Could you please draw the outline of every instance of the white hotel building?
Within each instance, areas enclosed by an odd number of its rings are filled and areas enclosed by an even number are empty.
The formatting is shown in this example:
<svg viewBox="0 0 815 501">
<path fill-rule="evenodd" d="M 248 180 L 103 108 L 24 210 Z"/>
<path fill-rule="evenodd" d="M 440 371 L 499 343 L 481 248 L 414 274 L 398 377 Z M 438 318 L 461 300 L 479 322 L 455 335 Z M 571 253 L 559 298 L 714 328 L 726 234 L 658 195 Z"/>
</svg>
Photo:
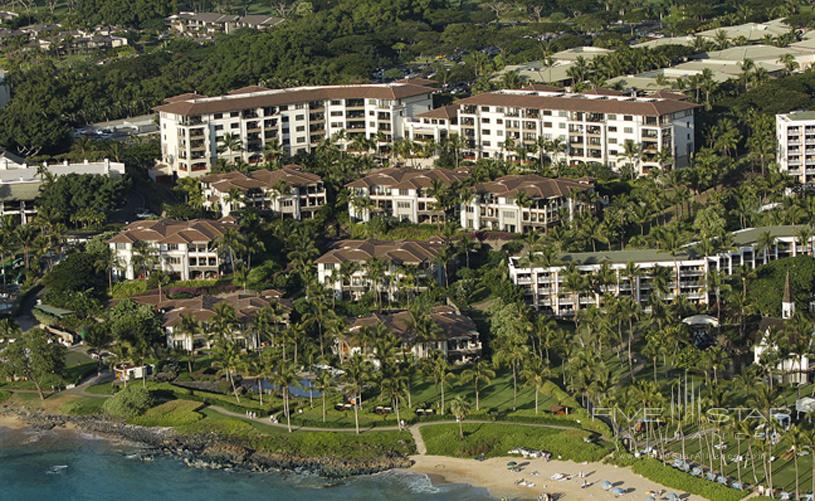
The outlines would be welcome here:
<svg viewBox="0 0 815 501">
<path fill-rule="evenodd" d="M 777 156 L 777 163 L 780 172 L 795 178 L 802 184 L 809 183 L 815 180 L 815 111 L 799 111 L 776 115 L 776 134 L 778 143 Z"/>
<path fill-rule="evenodd" d="M 395 139 L 404 137 L 403 120 L 431 109 L 433 88 L 415 84 L 394 82 L 389 84 L 322 86 L 275 89 L 253 86 L 236 90 L 227 95 L 214 97 L 187 94 L 171 98 L 155 109 L 159 113 L 162 157 L 153 173 L 154 177 L 172 175 L 181 177 L 206 175 L 220 157 L 227 160 L 241 159 L 250 163 L 261 161 L 266 145 L 275 142 L 280 145 L 283 153 L 293 155 L 300 151 L 309 151 L 325 139 L 344 130 L 348 142 L 359 136 L 374 140 L 380 132 L 383 142 L 377 146 L 382 149 Z M 231 151 L 222 147 L 223 138 L 229 135 L 239 138 L 240 146 Z"/>
<path fill-rule="evenodd" d="M 556 265 L 547 266 L 535 263 L 533 254 L 531 267 L 527 256 L 512 257 L 509 261 L 509 275 L 514 284 L 524 287 L 526 301 L 540 311 L 559 317 L 570 317 L 578 310 L 592 306 L 601 307 L 604 292 L 615 296 L 631 296 L 645 307 L 652 289 L 655 268 L 667 268 L 669 276 L 665 300 L 670 301 L 681 295 L 695 304 L 708 305 L 715 302 L 716 291 L 709 288 L 708 274 L 714 270 L 720 270 L 728 276 L 742 266 L 752 269 L 776 259 L 812 253 L 813 239 L 801 244 L 797 235 L 803 226 L 789 225 L 745 229 L 733 233 L 733 250 L 716 255 L 708 256 L 697 255 L 690 246 L 676 255 L 653 249 L 639 249 L 563 254 Z M 572 262 L 578 272 L 588 278 L 593 277 L 604 267 L 610 270 L 611 282 L 606 288 L 587 289 L 578 294 L 566 286 L 568 266 Z M 766 251 L 757 247 L 762 235 L 768 232 L 774 239 L 774 245 Z M 628 272 L 631 267 L 636 270 L 632 280 Z"/>
<path fill-rule="evenodd" d="M 508 137 L 516 144 L 534 145 L 540 137 L 550 140 L 559 139 L 566 148 L 556 159 L 565 159 L 569 164 L 598 163 L 617 169 L 631 163 L 639 176 L 655 168 L 683 167 L 689 163 L 689 156 L 694 150 L 694 110 L 698 105 L 682 100 L 660 97 L 632 97 L 612 92 L 574 93 L 539 87 L 519 90 L 502 90 L 480 94 L 460 100 L 455 105 L 437 109 L 406 120 L 407 137 L 419 141 L 432 138 L 437 141 L 456 133 L 466 141 L 465 154 L 471 158 L 516 158 L 516 152 L 505 146 Z M 641 154 L 633 161 L 625 156 L 625 144 L 629 141 L 640 148 Z M 664 150 L 671 156 L 661 156 Z"/>
</svg>

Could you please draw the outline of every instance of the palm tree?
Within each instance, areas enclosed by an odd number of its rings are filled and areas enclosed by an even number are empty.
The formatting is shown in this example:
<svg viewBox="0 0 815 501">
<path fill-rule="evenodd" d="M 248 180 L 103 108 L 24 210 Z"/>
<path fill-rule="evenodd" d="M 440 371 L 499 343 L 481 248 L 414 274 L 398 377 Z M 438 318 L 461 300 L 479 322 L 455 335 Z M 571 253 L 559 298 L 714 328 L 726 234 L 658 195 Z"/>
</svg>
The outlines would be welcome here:
<svg viewBox="0 0 815 501">
<path fill-rule="evenodd" d="M 217 149 L 220 154 L 225 153 L 231 156 L 236 152 L 240 152 L 243 151 L 243 143 L 240 136 L 230 133 L 226 133 L 220 140 Z"/>
<path fill-rule="evenodd" d="M 535 414 L 538 414 L 539 393 L 544 390 L 545 386 L 548 381 L 545 372 L 547 368 L 541 360 L 536 357 L 532 357 L 525 365 L 522 375 L 527 383 L 534 388 L 535 400 Z"/>
<path fill-rule="evenodd" d="M 436 384 L 440 391 L 440 411 L 443 416 L 445 412 L 445 382 L 453 376 L 450 371 L 450 367 L 446 358 L 443 353 L 437 352 L 432 358 L 427 359 L 427 366 L 428 370 L 434 379 Z"/>
<path fill-rule="evenodd" d="M 324 424 L 326 421 L 326 394 L 331 389 L 333 381 L 331 375 L 328 371 L 322 370 L 312 382 L 313 386 L 320 392 L 322 403 L 322 420 Z"/>
<path fill-rule="evenodd" d="M 282 392 L 284 413 L 287 421 L 287 429 L 290 434 L 292 432 L 290 416 L 291 415 L 289 402 L 290 396 L 290 386 L 297 383 L 297 374 L 294 365 L 282 359 L 277 362 L 272 371 L 271 383 Z"/>
<path fill-rule="evenodd" d="M 192 366 L 194 358 L 194 350 L 193 348 L 195 336 L 203 334 L 204 330 L 202 322 L 201 322 L 189 314 L 182 314 L 180 318 L 180 322 L 176 329 L 177 333 L 190 338 L 190 355 L 187 360 L 188 364 L 188 372 L 190 375 L 194 372 Z"/>
<path fill-rule="evenodd" d="M 473 384 L 475 396 L 475 401 L 476 411 L 480 410 L 480 393 L 481 385 L 488 385 L 495 376 L 495 371 L 492 370 L 489 363 L 485 359 L 478 358 L 472 362 L 471 367 L 461 372 L 460 379 L 464 384 Z"/>
<path fill-rule="evenodd" d="M 795 479 L 795 499 L 801 499 L 799 479 L 800 479 L 799 470 L 798 458 L 801 451 L 805 446 L 807 439 L 806 433 L 796 425 L 792 425 L 788 431 L 783 435 L 790 447 L 790 451 L 793 455 Z"/>
<path fill-rule="evenodd" d="M 359 410 L 361 403 L 363 389 L 366 382 L 370 380 L 372 371 L 371 363 L 359 353 L 356 353 L 349 358 L 344 367 L 345 372 L 343 376 L 345 384 L 346 391 L 351 394 L 354 406 L 355 426 L 356 433 L 359 434 Z"/>
<path fill-rule="evenodd" d="M 463 422 L 469 412 L 469 408 L 470 404 L 459 395 L 454 398 L 450 403 L 450 412 L 455 417 L 459 427 L 459 435 L 460 439 L 464 439 L 463 428 Z"/>
<path fill-rule="evenodd" d="M 394 407 L 396 414 L 397 423 L 401 426 L 400 407 L 399 403 L 406 394 L 407 390 L 406 377 L 398 372 L 393 372 L 383 377 L 381 384 L 382 394 L 387 397 Z"/>
<path fill-rule="evenodd" d="M 240 399 L 235 382 L 234 376 L 241 362 L 241 358 L 239 350 L 234 340 L 227 338 L 221 338 L 216 343 L 212 353 L 213 359 L 212 365 L 218 370 L 218 375 L 225 375 L 230 384 L 237 403 L 240 403 Z"/>
</svg>

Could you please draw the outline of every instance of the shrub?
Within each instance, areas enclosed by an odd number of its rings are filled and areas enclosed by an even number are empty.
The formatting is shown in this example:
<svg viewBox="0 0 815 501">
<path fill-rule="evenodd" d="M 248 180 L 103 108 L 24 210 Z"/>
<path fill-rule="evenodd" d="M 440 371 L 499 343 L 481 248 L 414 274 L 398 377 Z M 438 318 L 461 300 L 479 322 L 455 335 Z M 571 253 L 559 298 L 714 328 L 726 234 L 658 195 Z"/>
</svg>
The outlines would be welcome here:
<svg viewBox="0 0 815 501">
<path fill-rule="evenodd" d="M 117 393 L 111 398 L 106 401 L 103 406 L 103 410 L 110 415 L 126 419 L 133 418 L 142 414 L 150 408 L 154 403 L 152 395 L 147 389 L 136 385 L 132 385 Z"/>
<path fill-rule="evenodd" d="M 646 458 L 634 463 L 632 468 L 634 472 L 643 476 L 653 481 L 674 489 L 684 491 L 701 496 L 707 499 L 719 501 L 737 501 L 746 496 L 749 492 L 735 490 L 707 480 L 694 477 L 664 464 L 654 459 Z"/>
<path fill-rule="evenodd" d="M 68 402 L 60 407 L 60 412 L 65 414 L 81 416 L 98 414 L 101 410 L 105 401 L 103 398 L 85 397 Z"/>
<path fill-rule="evenodd" d="M 0 403 L 1 403 L 7 400 L 11 397 L 11 392 L 3 390 L 0 389 Z"/>
<path fill-rule="evenodd" d="M 121 299 L 130 297 L 147 292 L 147 282 L 144 280 L 130 280 L 132 281 L 117 282 L 112 289 L 111 294 L 114 299 Z"/>
</svg>

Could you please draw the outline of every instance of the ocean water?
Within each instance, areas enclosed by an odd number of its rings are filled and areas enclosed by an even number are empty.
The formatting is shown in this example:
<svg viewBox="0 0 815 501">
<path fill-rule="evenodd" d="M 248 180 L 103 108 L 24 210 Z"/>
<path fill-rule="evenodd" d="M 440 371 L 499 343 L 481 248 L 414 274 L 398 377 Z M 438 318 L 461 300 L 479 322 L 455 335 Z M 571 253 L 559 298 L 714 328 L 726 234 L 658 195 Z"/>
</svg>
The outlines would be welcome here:
<svg viewBox="0 0 815 501">
<path fill-rule="evenodd" d="M 485 490 L 466 485 L 454 484 L 434 485 L 426 476 L 399 472 L 388 472 L 336 482 L 312 476 L 289 473 L 244 473 L 190 469 L 174 458 L 159 457 L 148 463 L 138 457 L 138 448 L 68 431 L 37 432 L 29 430 L 11 430 L 0 427 L 0 501 L 89 500 L 166 501 L 209 500 L 296 500 L 300 501 L 405 500 L 477 501 L 491 499 Z"/>
</svg>

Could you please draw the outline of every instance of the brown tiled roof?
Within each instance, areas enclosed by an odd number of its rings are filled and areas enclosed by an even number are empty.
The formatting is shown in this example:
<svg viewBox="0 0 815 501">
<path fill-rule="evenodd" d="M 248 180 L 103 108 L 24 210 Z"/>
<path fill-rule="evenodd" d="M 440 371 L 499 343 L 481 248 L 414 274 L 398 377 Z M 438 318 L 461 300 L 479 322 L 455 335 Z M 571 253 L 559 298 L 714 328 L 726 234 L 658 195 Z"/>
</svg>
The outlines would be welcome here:
<svg viewBox="0 0 815 501">
<path fill-rule="evenodd" d="M 489 182 L 481 183 L 475 186 L 476 193 L 489 193 L 501 197 L 513 198 L 521 191 L 526 193 L 529 197 L 537 199 L 569 196 L 572 191 L 583 191 L 593 188 L 593 182 L 586 180 L 574 180 L 562 178 L 555 179 L 542 177 L 536 174 L 528 174 L 524 175 L 510 175 L 501 177 Z"/>
<path fill-rule="evenodd" d="M 255 85 L 251 85 L 235 89 L 229 92 L 228 95 L 235 95 L 253 93 L 258 92 L 262 92 L 270 90 L 269 88 Z"/>
<path fill-rule="evenodd" d="M 463 99 L 458 102 L 459 105 L 481 105 L 569 111 L 596 113 L 617 113 L 648 116 L 659 116 L 680 111 L 693 109 L 700 106 L 692 103 L 670 99 L 611 99 L 584 97 L 572 94 L 566 94 L 557 96 L 539 95 L 534 92 L 524 93 L 489 92 Z"/>
<path fill-rule="evenodd" d="M 381 186 L 399 189 L 425 189 L 431 187 L 435 180 L 448 186 L 457 181 L 462 181 L 468 178 L 470 174 L 467 169 L 452 170 L 441 168 L 422 170 L 390 167 L 377 170 L 346 185 L 350 188 L 369 188 L 373 186 Z"/>
<path fill-rule="evenodd" d="M 193 99 L 198 99 L 207 97 L 193 92 L 188 93 L 184 93 L 176 96 L 172 96 L 164 99 L 164 103 L 169 104 L 171 103 L 187 101 Z"/>
<path fill-rule="evenodd" d="M 442 119 L 449 120 L 456 117 L 458 112 L 459 106 L 458 104 L 452 104 L 432 109 L 426 112 L 421 113 L 416 116 L 419 118 L 423 118 Z"/>
<path fill-rule="evenodd" d="M 352 262 L 365 263 L 375 258 L 399 264 L 419 264 L 433 262 L 438 255 L 441 245 L 439 241 L 416 241 L 412 240 L 390 241 L 367 239 L 365 240 L 345 240 L 337 242 L 334 247 L 316 260 L 317 263 L 329 263 L 338 264 L 344 262 Z"/>
<path fill-rule="evenodd" d="M 686 94 L 679 92 L 664 90 L 658 90 L 648 94 L 648 97 L 671 99 L 679 101 L 685 101 L 689 99 L 689 98 Z"/>
<path fill-rule="evenodd" d="M 434 87 L 438 86 L 438 81 L 433 79 L 418 77 L 414 78 L 407 78 L 396 80 L 395 79 L 395 83 L 404 83 L 417 85 L 429 87 Z"/>
<path fill-rule="evenodd" d="M 155 107 L 156 111 L 192 116 L 213 113 L 225 112 L 315 101 L 339 99 L 359 99 L 363 98 L 384 99 L 400 99 L 435 92 L 432 88 L 410 84 L 369 84 L 365 85 L 353 85 L 310 87 L 271 90 L 259 95 L 248 95 L 222 96 L 214 98 L 194 99 L 173 102 Z"/>
<path fill-rule="evenodd" d="M 170 219 L 163 219 L 159 220 L 140 220 L 129 224 L 118 234 L 108 241 L 112 243 L 133 243 L 140 241 L 162 243 L 201 243 L 213 241 L 223 235 L 228 226 L 235 224 L 224 220 L 213 220 L 199 219 L 187 221 L 181 221 Z"/>
<path fill-rule="evenodd" d="M 254 318 L 260 310 L 277 302 L 288 314 L 292 309 L 292 303 L 288 300 L 282 299 L 280 291 L 270 290 L 259 293 L 251 292 L 237 292 L 219 295 L 203 295 L 185 299 L 165 299 L 159 303 L 157 295 L 153 294 L 133 297 L 132 300 L 140 304 L 147 304 L 163 312 L 163 326 L 168 327 L 173 327 L 180 324 L 183 316 L 188 315 L 201 322 L 206 322 L 215 316 L 216 305 L 226 304 L 233 308 L 239 321 L 244 321 Z"/>
<path fill-rule="evenodd" d="M 433 307 L 430 316 L 433 321 L 440 327 L 440 339 L 469 338 L 477 338 L 479 334 L 475 324 L 468 316 L 461 314 L 455 307 L 444 305 Z M 375 314 L 355 319 L 348 330 L 352 335 L 365 327 L 372 327 L 379 323 L 383 324 L 389 329 L 401 340 L 409 343 L 415 341 L 415 335 L 411 329 L 412 325 L 411 314 L 407 311 L 400 311 L 390 314 Z"/>
<path fill-rule="evenodd" d="M 236 171 L 225 173 L 213 174 L 202 177 L 201 181 L 210 185 L 218 191 L 225 193 L 234 188 L 244 192 L 250 189 L 272 189 L 281 182 L 292 187 L 304 187 L 316 184 L 321 182 L 321 177 L 315 174 L 302 171 L 299 165 L 290 164 L 276 170 L 263 169 L 252 171 L 247 174 Z"/>
</svg>

